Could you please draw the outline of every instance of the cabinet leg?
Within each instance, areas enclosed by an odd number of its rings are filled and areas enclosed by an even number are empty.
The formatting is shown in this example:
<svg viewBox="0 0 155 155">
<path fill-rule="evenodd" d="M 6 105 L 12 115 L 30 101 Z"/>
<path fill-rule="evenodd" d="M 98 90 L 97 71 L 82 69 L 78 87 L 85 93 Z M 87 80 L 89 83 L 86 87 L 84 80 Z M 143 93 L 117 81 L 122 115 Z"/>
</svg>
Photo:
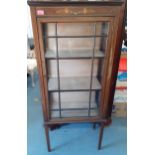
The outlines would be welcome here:
<svg viewBox="0 0 155 155">
<path fill-rule="evenodd" d="M 93 123 L 93 129 L 96 129 L 96 123 Z"/>
<path fill-rule="evenodd" d="M 104 122 L 101 122 L 100 131 L 99 132 L 99 136 L 98 147 L 99 151 L 101 149 L 102 141 L 103 134 L 104 126 Z"/>
<path fill-rule="evenodd" d="M 51 152 L 50 142 L 49 131 L 49 127 L 47 126 L 45 126 L 45 129 L 46 139 L 48 151 Z"/>
</svg>

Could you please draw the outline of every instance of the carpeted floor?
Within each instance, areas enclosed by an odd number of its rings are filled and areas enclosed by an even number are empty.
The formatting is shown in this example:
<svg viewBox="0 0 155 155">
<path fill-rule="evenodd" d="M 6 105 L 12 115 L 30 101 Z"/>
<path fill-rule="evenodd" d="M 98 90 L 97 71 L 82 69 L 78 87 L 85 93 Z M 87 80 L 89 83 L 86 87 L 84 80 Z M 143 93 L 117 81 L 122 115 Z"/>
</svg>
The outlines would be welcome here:
<svg viewBox="0 0 155 155">
<path fill-rule="evenodd" d="M 27 155 L 50 155 L 48 154 L 55 155 L 127 155 L 127 122 L 125 118 L 113 118 L 111 126 L 105 128 L 103 138 L 103 146 L 101 150 L 97 150 L 98 138 L 98 126 L 94 131 L 91 123 L 77 124 L 71 124 L 65 125 L 58 129 L 51 132 L 50 133 L 51 144 L 53 151 L 49 153 L 47 150 L 45 138 L 45 134 L 43 126 L 42 109 L 41 110 L 40 94 L 38 76 L 36 71 L 35 76 L 35 80 L 36 86 L 32 89 L 30 76 L 28 77 L 27 84 L 27 112 L 28 119 L 27 126 L 27 131 L 28 151 Z"/>
</svg>

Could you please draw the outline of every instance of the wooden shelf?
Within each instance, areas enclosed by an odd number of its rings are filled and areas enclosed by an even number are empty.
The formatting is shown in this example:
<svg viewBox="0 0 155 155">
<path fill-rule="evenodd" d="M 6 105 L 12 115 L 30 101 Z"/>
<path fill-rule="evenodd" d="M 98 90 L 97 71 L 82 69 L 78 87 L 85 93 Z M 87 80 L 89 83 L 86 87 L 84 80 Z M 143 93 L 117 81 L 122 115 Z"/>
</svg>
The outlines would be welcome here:
<svg viewBox="0 0 155 155">
<path fill-rule="evenodd" d="M 93 51 L 89 50 L 79 51 L 81 50 L 77 50 L 75 51 L 59 51 L 59 55 L 58 59 L 80 59 L 84 58 L 84 59 L 88 58 L 92 58 Z M 45 54 L 45 58 L 48 59 L 55 59 L 57 58 L 56 53 L 56 51 L 47 50 Z M 104 57 L 104 53 L 100 51 L 97 51 L 96 49 L 94 57 L 97 58 L 102 58 Z"/>
<path fill-rule="evenodd" d="M 87 91 L 90 89 L 90 77 L 69 77 L 65 78 L 60 78 L 60 91 Z M 54 92 L 55 92 L 59 91 L 58 88 L 58 78 L 50 78 L 48 81 L 48 90 Z M 99 82 L 96 77 L 93 77 L 92 82 L 92 90 L 101 90 L 101 86 Z"/>
</svg>

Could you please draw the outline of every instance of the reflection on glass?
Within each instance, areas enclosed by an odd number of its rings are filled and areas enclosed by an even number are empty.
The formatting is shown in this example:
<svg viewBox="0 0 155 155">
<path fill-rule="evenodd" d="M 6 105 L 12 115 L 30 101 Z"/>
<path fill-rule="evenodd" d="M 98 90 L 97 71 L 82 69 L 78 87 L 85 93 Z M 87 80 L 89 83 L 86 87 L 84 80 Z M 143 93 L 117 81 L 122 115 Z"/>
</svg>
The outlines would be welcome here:
<svg viewBox="0 0 155 155">
<path fill-rule="evenodd" d="M 48 23 L 43 25 L 45 57 L 47 67 L 46 68 L 48 76 L 48 90 L 50 93 L 50 97 L 51 117 L 57 118 L 62 117 L 79 117 L 98 116 L 100 108 L 100 98 L 102 89 L 101 84 L 102 79 L 103 80 L 104 59 L 107 49 L 107 41 L 109 33 L 109 22 L 92 22 L 88 23 L 84 22 L 82 23 Z M 96 34 L 94 32 L 94 25 L 95 27 Z M 60 88 L 57 86 L 60 82 Z M 57 34 L 56 31 L 56 25 L 57 27 Z M 58 57 L 56 56 L 58 51 Z M 94 57 L 92 56 L 94 51 Z M 93 65 L 93 70 L 91 69 Z"/>
</svg>

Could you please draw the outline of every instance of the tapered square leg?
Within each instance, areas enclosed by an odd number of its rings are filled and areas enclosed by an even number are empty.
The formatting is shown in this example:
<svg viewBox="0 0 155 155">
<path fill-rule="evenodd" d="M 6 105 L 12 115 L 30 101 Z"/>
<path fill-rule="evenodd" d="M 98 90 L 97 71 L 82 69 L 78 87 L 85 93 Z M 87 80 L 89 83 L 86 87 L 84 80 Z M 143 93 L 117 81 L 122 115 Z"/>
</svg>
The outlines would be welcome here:
<svg viewBox="0 0 155 155">
<path fill-rule="evenodd" d="M 98 147 L 99 151 L 101 149 L 102 141 L 103 134 L 104 126 L 104 122 L 101 122 L 100 130 L 99 131 L 99 136 Z"/>
<path fill-rule="evenodd" d="M 50 142 L 49 131 L 49 127 L 47 126 L 45 126 L 46 139 L 47 144 L 47 148 L 50 153 L 51 151 Z"/>
<path fill-rule="evenodd" d="M 96 129 L 96 123 L 93 123 L 93 129 Z"/>
</svg>

